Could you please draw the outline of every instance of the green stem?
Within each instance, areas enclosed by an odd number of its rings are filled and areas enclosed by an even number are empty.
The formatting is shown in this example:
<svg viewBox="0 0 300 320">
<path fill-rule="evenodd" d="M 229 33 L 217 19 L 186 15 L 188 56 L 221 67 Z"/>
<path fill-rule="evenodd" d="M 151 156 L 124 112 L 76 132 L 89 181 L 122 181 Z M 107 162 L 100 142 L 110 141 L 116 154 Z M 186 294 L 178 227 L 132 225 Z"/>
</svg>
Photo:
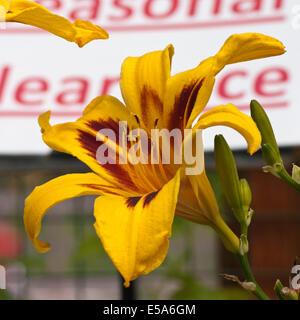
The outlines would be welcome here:
<svg viewBox="0 0 300 320">
<path fill-rule="evenodd" d="M 283 180 L 289 184 L 299 192 L 300 192 L 300 184 L 299 184 L 294 180 L 292 178 L 288 173 L 285 168 L 282 168 L 278 173 L 278 174 L 282 180 Z"/>
<path fill-rule="evenodd" d="M 269 298 L 260 287 L 257 283 L 251 270 L 251 268 L 249 264 L 248 259 L 246 254 L 244 255 L 237 254 L 237 256 L 240 262 L 244 272 L 247 281 L 252 282 L 256 284 L 256 288 L 254 292 L 253 290 L 253 293 L 258 299 L 263 300 L 270 300 Z"/>
<path fill-rule="evenodd" d="M 248 234 L 248 227 L 246 223 L 246 221 L 245 223 L 244 221 L 240 223 L 241 227 L 241 234 L 244 234 L 247 238 Z"/>
<path fill-rule="evenodd" d="M 281 291 L 283 288 L 283 286 L 280 280 L 277 280 L 275 286 L 275 292 L 278 297 L 280 300 L 284 300 L 284 298 L 281 293 Z"/>
</svg>

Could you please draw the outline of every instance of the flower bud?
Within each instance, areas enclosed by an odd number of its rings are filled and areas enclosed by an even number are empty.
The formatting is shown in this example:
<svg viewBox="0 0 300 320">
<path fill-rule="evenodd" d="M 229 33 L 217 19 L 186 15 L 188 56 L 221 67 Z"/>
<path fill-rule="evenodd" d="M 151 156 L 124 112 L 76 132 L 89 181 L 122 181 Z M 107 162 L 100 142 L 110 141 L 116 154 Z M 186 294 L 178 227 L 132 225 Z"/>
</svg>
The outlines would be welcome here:
<svg viewBox="0 0 300 320">
<path fill-rule="evenodd" d="M 298 293 L 294 290 L 287 287 L 283 287 L 283 286 L 280 280 L 278 279 L 275 284 L 275 285 L 274 289 L 277 295 L 280 300 L 298 300 Z"/>
<path fill-rule="evenodd" d="M 284 300 L 298 300 L 298 295 L 296 291 L 287 287 L 285 287 L 281 289 L 281 295 L 282 295 Z"/>
<path fill-rule="evenodd" d="M 241 179 L 240 182 L 240 194 L 241 202 L 244 212 L 248 212 L 250 205 L 252 201 L 252 195 L 250 187 L 246 179 Z"/>
<path fill-rule="evenodd" d="M 241 190 L 240 183 L 236 166 L 234 158 L 232 152 L 229 147 L 226 141 L 222 135 L 216 135 L 214 143 L 214 147 L 215 161 L 217 170 L 222 186 L 226 199 L 233 211 L 235 216 L 239 222 L 246 220 L 242 209 L 242 203 L 240 194 Z"/>
<path fill-rule="evenodd" d="M 252 292 L 256 290 L 256 286 L 257 287 L 255 283 L 251 282 L 247 282 L 245 281 L 241 283 L 241 285 L 244 289 Z"/>
<path fill-rule="evenodd" d="M 246 225 L 249 227 L 251 223 L 254 212 L 255 211 L 251 209 L 248 211 Z"/>
<path fill-rule="evenodd" d="M 266 113 L 260 104 L 256 100 L 252 100 L 250 105 L 251 111 L 251 115 L 257 126 L 262 136 L 262 150 L 263 156 L 265 160 L 268 165 L 272 166 L 277 163 L 281 163 L 282 161 L 279 150 L 271 124 L 269 119 Z"/>
<path fill-rule="evenodd" d="M 280 300 L 284 300 L 283 295 L 282 297 L 281 291 L 283 288 L 283 286 L 280 280 L 278 279 L 277 278 L 274 289 L 276 294 Z"/>
<path fill-rule="evenodd" d="M 268 143 L 264 144 L 262 144 L 262 154 L 265 161 L 268 165 L 273 166 L 276 164 L 281 163 L 282 161 L 278 159 L 278 155 L 274 148 Z"/>
<path fill-rule="evenodd" d="M 249 250 L 249 246 L 247 236 L 244 234 L 242 234 L 240 238 L 240 244 L 239 251 L 242 256 L 246 254 Z"/>
<path fill-rule="evenodd" d="M 296 166 L 298 165 L 293 164 L 292 175 L 292 179 L 298 183 L 299 185 L 300 183 L 300 167 Z"/>
</svg>

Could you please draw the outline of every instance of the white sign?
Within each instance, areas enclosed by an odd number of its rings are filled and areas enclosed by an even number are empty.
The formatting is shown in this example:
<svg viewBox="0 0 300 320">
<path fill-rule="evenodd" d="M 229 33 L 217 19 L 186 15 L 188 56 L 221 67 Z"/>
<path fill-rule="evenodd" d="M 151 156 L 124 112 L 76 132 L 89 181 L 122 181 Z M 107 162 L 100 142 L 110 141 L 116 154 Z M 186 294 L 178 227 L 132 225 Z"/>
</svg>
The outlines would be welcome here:
<svg viewBox="0 0 300 320">
<path fill-rule="evenodd" d="M 195 67 L 200 61 L 216 53 L 228 37 L 234 33 L 257 32 L 272 36 L 282 41 L 287 49 L 287 53 L 282 56 L 242 63 L 228 66 L 218 75 L 212 98 L 209 103 L 208 108 L 221 104 L 231 103 L 248 113 L 250 99 L 257 99 L 268 111 L 279 142 L 281 146 L 300 144 L 300 127 L 298 123 L 300 116 L 300 64 L 299 60 L 300 42 L 300 0 L 89 0 L 41 0 L 36 2 L 46 6 L 52 11 L 71 19 L 78 18 L 88 20 L 105 28 L 110 34 L 110 39 L 95 41 L 80 49 L 76 46 L 41 30 L 18 24 L 7 24 L 7 30 L 0 30 L 1 47 L 0 60 L 0 153 L 26 154 L 31 153 L 45 153 L 50 151 L 42 142 L 37 116 L 47 110 L 52 110 L 53 122 L 57 123 L 75 120 L 90 101 L 100 94 L 110 94 L 121 98 L 118 82 L 122 61 L 128 56 L 138 56 L 150 51 L 163 49 L 171 42 L 175 47 L 172 74 Z M 223 133 L 233 148 L 245 148 L 246 144 L 242 137 L 231 129 L 219 127 L 205 130 L 204 143 L 206 150 L 212 150 L 214 134 Z"/>
</svg>

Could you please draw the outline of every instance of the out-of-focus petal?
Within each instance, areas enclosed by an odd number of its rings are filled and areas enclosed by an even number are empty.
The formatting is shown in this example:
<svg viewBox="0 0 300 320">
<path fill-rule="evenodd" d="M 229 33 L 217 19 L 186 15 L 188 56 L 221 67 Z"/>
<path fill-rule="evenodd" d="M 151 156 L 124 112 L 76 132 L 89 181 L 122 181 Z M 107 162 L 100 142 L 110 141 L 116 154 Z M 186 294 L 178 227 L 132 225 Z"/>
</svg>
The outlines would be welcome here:
<svg viewBox="0 0 300 320">
<path fill-rule="evenodd" d="M 79 47 L 82 47 L 90 41 L 98 39 L 108 39 L 108 34 L 105 30 L 98 26 L 94 25 L 90 21 L 76 20 L 73 24 L 65 18 L 55 14 L 53 14 L 48 10 L 42 6 L 32 1 L 22 0 L 11 0 L 9 3 L 6 19 L 7 22 L 16 22 L 34 26 L 52 33 L 71 42 L 77 43 Z"/>
</svg>

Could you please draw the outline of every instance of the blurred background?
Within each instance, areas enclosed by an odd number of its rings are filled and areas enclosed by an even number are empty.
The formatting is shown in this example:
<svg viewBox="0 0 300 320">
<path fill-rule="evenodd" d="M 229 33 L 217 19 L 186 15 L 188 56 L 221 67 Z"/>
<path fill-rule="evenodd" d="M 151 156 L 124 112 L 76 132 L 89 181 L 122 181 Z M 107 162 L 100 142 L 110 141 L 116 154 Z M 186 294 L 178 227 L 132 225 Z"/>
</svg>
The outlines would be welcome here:
<svg viewBox="0 0 300 320">
<path fill-rule="evenodd" d="M 287 55 L 228 66 L 218 76 L 212 97 L 207 108 L 231 102 L 249 115 L 249 100 L 256 99 L 262 103 L 271 119 L 287 169 L 291 169 L 292 163 L 299 164 L 300 156 L 299 101 L 300 65 L 299 60 L 300 2 L 296 0 L 109 0 L 42 0 L 35 1 L 70 19 L 91 20 L 109 31 L 111 39 L 107 41 L 95 41 L 80 50 L 73 44 L 36 29 L 15 24 L 8 25 L 0 31 L 1 45 L 0 62 L 0 265 L 5 266 L 7 273 L 7 290 L 0 290 L 0 299 L 117 299 L 132 297 L 140 299 L 250 299 L 248 295 L 236 286 L 223 280 L 220 273 L 243 275 L 233 256 L 225 251 L 220 241 L 210 229 L 176 218 L 167 260 L 151 274 L 139 278 L 129 290 L 123 290 L 121 278 L 103 249 L 93 227 L 93 197 L 83 197 L 66 201 L 51 209 L 44 219 L 41 238 L 52 242 L 52 251 L 42 255 L 36 252 L 24 232 L 23 218 L 24 200 L 36 186 L 63 174 L 90 171 L 84 164 L 69 156 L 51 151 L 43 144 L 37 120 L 38 115 L 47 110 L 52 110 L 53 122 L 57 123 L 76 120 L 90 100 L 100 94 L 110 94 L 121 98 L 118 84 L 121 63 L 128 56 L 137 56 L 153 50 L 161 50 L 171 42 L 175 47 L 172 74 L 195 67 L 200 61 L 216 53 L 227 38 L 233 33 L 258 32 L 278 38 L 287 48 Z M 264 164 L 260 152 L 251 157 L 246 152 L 246 142 L 234 130 L 219 128 L 205 130 L 206 169 L 218 199 L 223 216 L 234 230 L 239 231 L 225 200 L 215 170 L 212 148 L 215 134 L 223 133 L 234 151 L 240 175 L 248 180 L 253 194 L 254 219 L 250 229 L 250 262 L 259 283 L 271 296 L 277 277 L 287 286 L 290 271 L 296 257 L 300 255 L 300 196 L 290 187 L 274 177 L 261 171 Z"/>
</svg>

